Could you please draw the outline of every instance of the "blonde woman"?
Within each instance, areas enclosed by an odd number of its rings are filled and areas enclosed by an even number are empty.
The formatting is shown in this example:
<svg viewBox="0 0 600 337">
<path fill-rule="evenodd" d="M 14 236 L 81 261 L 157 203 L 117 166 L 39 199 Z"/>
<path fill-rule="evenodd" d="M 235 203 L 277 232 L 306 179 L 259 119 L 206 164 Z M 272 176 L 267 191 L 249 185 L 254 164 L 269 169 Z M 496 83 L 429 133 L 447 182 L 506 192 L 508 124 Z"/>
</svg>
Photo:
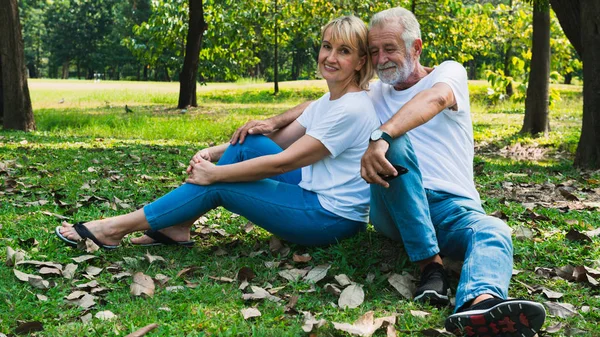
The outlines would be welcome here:
<svg viewBox="0 0 600 337">
<path fill-rule="evenodd" d="M 367 28 L 361 20 L 352 16 L 344 16 L 330 22 L 322 29 L 322 41 L 318 59 L 318 68 L 330 91 L 311 104 L 297 120 L 269 136 L 249 136 L 243 144 L 218 146 L 200 151 L 192 159 L 188 169 L 189 177 L 186 183 L 141 209 L 128 214 L 90 222 L 59 226 L 55 231 L 59 238 L 71 245 L 76 245 L 77 241 L 88 238 L 106 249 L 116 248 L 127 233 L 145 230 L 147 235 L 131 242 L 139 245 L 170 244 L 191 245 L 189 228 L 196 219 L 206 212 L 219 206 L 241 215 L 258 225 L 288 241 L 303 245 L 328 245 L 351 236 L 364 229 L 368 221 L 369 201 L 369 185 L 360 177 L 360 160 L 368 145 L 370 131 L 380 126 L 373 106 L 365 90 L 373 74 L 368 51 Z"/>
</svg>

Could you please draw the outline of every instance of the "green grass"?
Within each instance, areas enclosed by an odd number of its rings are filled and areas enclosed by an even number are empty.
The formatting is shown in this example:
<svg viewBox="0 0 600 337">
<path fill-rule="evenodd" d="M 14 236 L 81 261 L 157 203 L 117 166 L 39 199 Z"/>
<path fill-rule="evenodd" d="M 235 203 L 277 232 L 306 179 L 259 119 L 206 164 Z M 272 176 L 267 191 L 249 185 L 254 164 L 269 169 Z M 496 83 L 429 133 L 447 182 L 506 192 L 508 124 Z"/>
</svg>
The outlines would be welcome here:
<svg viewBox="0 0 600 337">
<path fill-rule="evenodd" d="M 237 283 L 219 283 L 208 276 L 234 277 L 241 267 L 248 266 L 258 275 L 252 285 L 282 287 L 277 296 L 299 296 L 297 311 L 308 311 L 330 322 L 352 322 L 371 309 L 377 317 L 398 313 L 396 328 L 399 336 L 417 336 L 426 328 L 441 329 L 450 309 L 439 309 L 405 300 L 387 283 L 387 271 L 417 273 L 414 265 L 410 264 L 401 246 L 382 237 L 372 229 L 333 247 L 309 248 L 291 245 L 291 252 L 286 258 L 269 254 L 269 233 L 257 228 L 246 234 L 243 229 L 247 221 L 221 208 L 207 213 L 206 226 L 224 229 L 229 235 L 197 235 L 194 249 L 125 247 L 113 252 L 96 252 L 98 258 L 79 265 L 77 282 L 55 277 L 56 286 L 42 291 L 17 280 L 10 266 L 0 267 L 0 333 L 11 334 L 21 321 L 41 321 L 45 329 L 38 336 L 122 336 L 150 323 L 160 324 L 148 336 L 302 336 L 302 315 L 285 314 L 283 305 L 267 302 L 244 302 Z M 178 85 L 166 83 L 102 82 L 33 80 L 30 84 L 38 131 L 30 133 L 0 131 L 0 257 L 4 260 L 6 247 L 24 250 L 30 259 L 66 264 L 82 253 L 64 246 L 52 232 L 61 221 L 47 212 L 67 216 L 69 222 L 112 216 L 140 207 L 182 182 L 187 161 L 200 148 L 227 140 L 229 135 L 247 120 L 268 117 L 308 99 L 319 97 L 325 90 L 322 81 L 282 83 L 280 95 L 274 97 L 269 83 L 211 84 L 199 87 L 198 106 L 183 113 L 176 108 Z M 600 216 L 597 210 L 564 208 L 569 205 L 555 190 L 542 190 L 543 184 L 574 184 L 583 201 L 594 201 L 600 192 L 599 173 L 575 170 L 571 163 L 581 127 L 581 87 L 560 87 L 563 99 L 551 112 L 552 131 L 546 139 L 517 135 L 523 119 L 523 106 L 516 104 L 487 105 L 484 98 L 485 86 L 476 82 L 471 85 L 477 168 L 476 181 L 488 213 L 503 211 L 511 228 L 525 226 L 535 229 L 535 238 L 515 242 L 515 268 L 524 271 L 513 278 L 509 295 L 547 302 L 543 294 L 530 294 L 519 281 L 532 286 L 543 286 L 565 294 L 560 301 L 600 309 L 599 290 L 584 283 L 544 278 L 534 273 L 536 267 L 586 266 L 599 268 L 600 247 L 598 237 L 589 243 L 571 242 L 564 236 L 570 228 L 585 231 L 598 226 Z M 81 276 L 86 265 L 106 268 L 119 262 L 128 270 L 154 276 L 159 273 L 172 277 L 167 286 L 186 285 L 186 280 L 198 286 L 177 293 L 158 286 L 154 298 L 139 298 L 129 295 L 130 278 L 115 282 L 105 270 L 97 278 L 100 284 L 111 289 L 90 312 L 109 310 L 118 315 L 119 320 L 82 323 L 83 309 L 67 305 L 63 299 L 78 284 L 89 281 Z M 332 264 L 328 278 L 318 283 L 313 293 L 305 282 L 286 282 L 264 263 L 278 260 L 301 268 L 305 265 L 291 261 L 292 253 L 308 253 L 314 258 L 307 265 Z M 324 291 L 323 285 L 342 272 L 365 287 L 365 301 L 358 309 L 341 310 L 332 306 L 338 298 Z M 566 319 L 549 316 L 545 328 L 561 322 L 575 329 L 585 330 L 584 336 L 600 336 L 600 311 L 594 309 Z M 507 150 L 519 143 L 526 148 L 545 150 L 543 156 L 534 161 Z M 167 263 L 125 262 L 124 258 L 142 258 L 147 252 L 164 257 Z M 531 220 L 522 202 L 547 202 L 534 208 L 535 213 L 547 216 L 549 220 Z M 239 310 L 255 305 L 263 316 L 244 321 Z M 318 336 L 344 336 L 329 324 L 319 329 Z M 193 275 L 178 278 L 176 273 L 188 266 L 200 267 Z M 425 318 L 413 317 L 409 310 L 423 310 L 432 313 Z M 19 270 L 36 274 L 34 267 L 19 266 Z M 44 294 L 49 300 L 40 302 L 35 294 Z M 123 210 L 114 199 L 132 206 Z M 566 327 L 553 336 L 568 336 Z M 517 192 L 511 194 L 506 185 L 511 182 Z M 124 113 L 126 103 L 135 113 Z M 214 254 L 220 248 L 228 252 L 224 255 Z"/>
</svg>

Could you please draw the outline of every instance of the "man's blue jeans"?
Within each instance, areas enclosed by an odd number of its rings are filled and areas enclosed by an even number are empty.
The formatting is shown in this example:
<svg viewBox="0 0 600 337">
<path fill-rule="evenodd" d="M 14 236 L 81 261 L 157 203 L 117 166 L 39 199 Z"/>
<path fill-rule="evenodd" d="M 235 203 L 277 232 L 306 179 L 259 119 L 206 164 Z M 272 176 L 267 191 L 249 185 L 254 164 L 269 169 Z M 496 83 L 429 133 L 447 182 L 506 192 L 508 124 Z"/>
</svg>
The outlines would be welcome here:
<svg viewBox="0 0 600 337">
<path fill-rule="evenodd" d="M 470 199 L 449 194 L 430 190 L 424 188 L 417 160 L 408 135 L 404 135 L 393 141 L 386 155 L 389 162 L 408 168 L 409 172 L 391 181 L 388 189 L 375 185 L 371 185 L 371 221 L 376 230 L 393 239 L 402 241 L 411 261 L 418 261 L 429 258 L 437 254 L 464 261 L 456 295 L 456 310 L 479 295 L 489 294 L 506 299 L 513 266 L 513 250 L 510 229 L 504 222 L 497 218 L 486 215 L 480 203 Z"/>
<path fill-rule="evenodd" d="M 194 220 L 210 210 L 220 206 L 245 217 L 254 223 L 288 241 L 307 246 L 324 245 L 331 244 L 365 230 L 366 224 L 347 219 L 327 211 L 321 206 L 316 193 L 302 189 L 298 185 L 301 180 L 301 171 L 297 170 L 267 179 L 252 182 L 230 183 L 220 183 L 204 186 L 186 183 L 143 208 L 151 229 L 157 230 Z M 226 165 L 257 157 L 282 152 L 281 148 L 266 136 L 248 136 L 243 144 L 230 145 L 221 158 L 217 165 Z"/>
</svg>

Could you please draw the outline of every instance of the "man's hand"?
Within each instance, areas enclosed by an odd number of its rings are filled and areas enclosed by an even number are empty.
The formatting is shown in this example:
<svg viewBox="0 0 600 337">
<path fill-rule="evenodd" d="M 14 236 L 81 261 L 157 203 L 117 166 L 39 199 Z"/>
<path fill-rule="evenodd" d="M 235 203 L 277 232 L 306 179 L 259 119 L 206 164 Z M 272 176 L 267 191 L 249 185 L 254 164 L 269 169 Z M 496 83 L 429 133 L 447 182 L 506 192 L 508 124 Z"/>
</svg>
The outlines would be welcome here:
<svg viewBox="0 0 600 337">
<path fill-rule="evenodd" d="M 216 182 L 216 174 L 217 166 L 210 162 L 201 158 L 199 161 L 190 161 L 191 172 L 190 170 L 189 175 L 185 182 L 200 185 L 208 185 L 212 184 Z"/>
<path fill-rule="evenodd" d="M 361 176 L 368 184 L 377 184 L 387 188 L 389 187 L 389 183 L 384 180 L 381 176 L 396 176 L 398 173 L 390 162 L 386 159 L 385 155 L 390 145 L 385 140 L 379 140 L 374 142 L 370 142 L 368 148 L 363 156 L 361 160 Z"/>
<path fill-rule="evenodd" d="M 231 138 L 230 143 L 231 145 L 235 145 L 239 141 L 240 144 L 242 144 L 248 134 L 267 134 L 272 133 L 275 129 L 275 124 L 268 119 L 264 120 L 253 120 L 248 122 L 241 127 L 237 129 Z"/>
</svg>

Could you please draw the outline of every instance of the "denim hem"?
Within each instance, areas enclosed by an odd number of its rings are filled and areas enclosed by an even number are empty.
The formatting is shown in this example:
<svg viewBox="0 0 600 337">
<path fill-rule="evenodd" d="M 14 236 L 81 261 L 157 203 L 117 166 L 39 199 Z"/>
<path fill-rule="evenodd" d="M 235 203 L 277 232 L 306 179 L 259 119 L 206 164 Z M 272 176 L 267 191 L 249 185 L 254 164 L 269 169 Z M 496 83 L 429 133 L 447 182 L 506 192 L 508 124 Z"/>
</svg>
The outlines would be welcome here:
<svg viewBox="0 0 600 337">
<path fill-rule="evenodd" d="M 411 262 L 415 262 L 427 259 L 432 257 L 440 253 L 439 247 L 436 247 L 429 250 L 425 253 L 417 254 L 408 254 L 409 258 Z"/>
</svg>

